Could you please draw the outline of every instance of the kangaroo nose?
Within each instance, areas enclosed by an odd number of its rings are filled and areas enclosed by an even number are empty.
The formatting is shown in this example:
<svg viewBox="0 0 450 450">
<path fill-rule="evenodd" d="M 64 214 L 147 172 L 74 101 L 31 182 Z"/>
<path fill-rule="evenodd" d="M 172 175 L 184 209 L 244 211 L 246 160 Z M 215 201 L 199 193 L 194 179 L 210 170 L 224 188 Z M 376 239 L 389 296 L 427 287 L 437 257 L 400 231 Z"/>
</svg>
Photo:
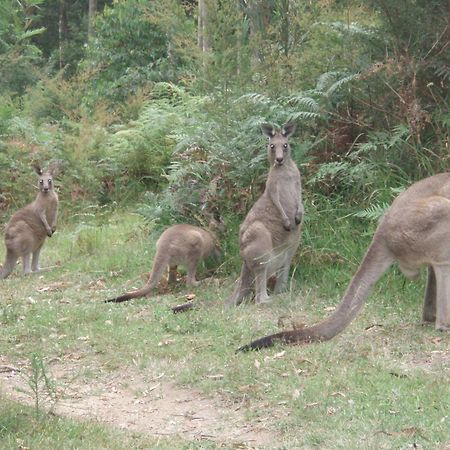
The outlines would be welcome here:
<svg viewBox="0 0 450 450">
<path fill-rule="evenodd" d="M 276 160 L 278 163 L 282 163 L 284 159 L 283 157 L 277 157 Z"/>
</svg>

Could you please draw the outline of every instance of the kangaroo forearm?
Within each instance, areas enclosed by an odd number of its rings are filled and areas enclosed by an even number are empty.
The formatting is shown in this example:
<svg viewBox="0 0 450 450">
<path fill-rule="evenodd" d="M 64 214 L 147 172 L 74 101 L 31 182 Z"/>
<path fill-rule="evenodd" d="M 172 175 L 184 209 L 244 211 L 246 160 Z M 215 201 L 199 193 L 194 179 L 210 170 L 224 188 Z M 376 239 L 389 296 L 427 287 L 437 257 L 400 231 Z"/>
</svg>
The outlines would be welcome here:
<svg viewBox="0 0 450 450">
<path fill-rule="evenodd" d="M 40 213 L 39 216 L 47 232 L 47 234 L 51 234 L 52 233 L 52 229 L 49 224 L 46 217 L 45 213 Z"/>
<path fill-rule="evenodd" d="M 284 209 L 279 198 L 279 196 L 278 191 L 277 191 L 273 193 L 269 192 L 269 195 L 273 203 L 278 210 L 283 220 L 289 220 L 289 218 Z"/>
</svg>

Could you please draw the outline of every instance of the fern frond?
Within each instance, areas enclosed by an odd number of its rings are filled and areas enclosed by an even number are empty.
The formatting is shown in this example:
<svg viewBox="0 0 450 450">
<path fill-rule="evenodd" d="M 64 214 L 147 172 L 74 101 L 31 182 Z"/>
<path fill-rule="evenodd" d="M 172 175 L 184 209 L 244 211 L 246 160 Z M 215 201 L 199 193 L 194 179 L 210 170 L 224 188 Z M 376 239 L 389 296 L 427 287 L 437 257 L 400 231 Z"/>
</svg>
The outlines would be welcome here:
<svg viewBox="0 0 450 450">
<path fill-rule="evenodd" d="M 370 205 L 369 207 L 363 210 L 354 213 L 353 215 L 360 218 L 367 219 L 373 221 L 378 221 L 384 214 L 387 210 L 389 208 L 390 204 L 386 202 L 383 203 Z"/>
<path fill-rule="evenodd" d="M 326 92 L 326 96 L 330 96 L 337 91 L 339 91 L 341 88 L 359 77 L 359 74 L 351 74 L 340 79 L 335 82 L 328 88 Z"/>
<path fill-rule="evenodd" d="M 306 106 L 310 111 L 315 112 L 319 112 L 320 108 L 319 104 L 314 98 L 305 96 L 302 92 L 299 94 L 293 95 L 289 97 L 288 98 L 288 104 L 291 105 L 299 105 Z"/>
</svg>

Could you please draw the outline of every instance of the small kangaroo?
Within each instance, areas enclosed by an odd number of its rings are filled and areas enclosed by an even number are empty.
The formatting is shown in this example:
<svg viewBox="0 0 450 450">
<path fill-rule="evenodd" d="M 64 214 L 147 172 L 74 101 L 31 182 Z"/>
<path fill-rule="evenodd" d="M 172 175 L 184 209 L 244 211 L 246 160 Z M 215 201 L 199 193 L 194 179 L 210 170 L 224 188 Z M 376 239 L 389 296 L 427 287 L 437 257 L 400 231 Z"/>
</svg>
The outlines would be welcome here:
<svg viewBox="0 0 450 450">
<path fill-rule="evenodd" d="M 158 284 L 168 266 L 169 268 L 169 276 L 168 280 L 170 284 L 176 281 L 176 275 L 177 265 L 183 265 L 187 267 L 187 276 L 186 285 L 191 286 L 197 284 L 196 277 L 196 269 L 200 261 L 206 259 L 209 255 L 213 255 L 216 260 L 220 257 L 220 252 L 213 232 L 199 227 L 187 224 L 178 224 L 170 227 L 162 233 L 156 244 L 156 253 L 151 273 L 148 281 L 145 286 L 139 289 L 105 301 L 110 302 L 118 303 L 145 296 L 151 292 Z"/>
<path fill-rule="evenodd" d="M 244 298 L 250 295 L 252 285 L 255 284 L 255 300 L 257 304 L 267 302 L 269 298 L 267 291 L 267 281 L 271 276 L 276 275 L 274 293 L 279 293 L 285 288 L 288 278 L 290 265 L 294 254 L 299 244 L 301 227 L 304 210 L 302 202 L 300 173 L 295 163 L 291 158 L 291 151 L 288 139 L 295 131 L 295 124 L 286 124 L 280 131 L 276 131 L 272 125 L 262 123 L 261 130 L 268 138 L 268 159 L 271 165 L 268 175 L 264 192 L 250 210 L 240 228 L 239 238 L 240 244 L 240 251 L 243 261 L 240 277 L 233 293 L 227 303 L 231 305 L 239 305 Z"/>
<path fill-rule="evenodd" d="M 56 226 L 59 202 L 57 193 L 53 189 L 53 179 L 59 167 L 59 162 L 54 162 L 44 171 L 36 164 L 34 168 L 39 177 L 38 184 L 39 192 L 35 200 L 13 214 L 6 226 L 5 231 L 6 259 L 0 274 L 0 279 L 6 278 L 13 270 L 17 260 L 21 256 L 23 263 L 23 273 L 27 274 L 40 271 L 39 264 L 39 258 L 41 249 L 47 236 L 51 237 L 56 230 Z M 32 254 L 32 262 L 30 259 Z"/>
<path fill-rule="evenodd" d="M 396 261 L 399 265 L 400 269 L 407 278 L 414 279 L 418 277 L 420 267 L 428 266 L 428 279 L 424 299 L 422 318 L 424 322 L 434 323 L 437 330 L 450 330 L 450 173 L 441 173 L 415 183 L 397 197 L 382 218 L 374 234 L 373 238 L 359 267 L 348 287 L 339 306 L 330 317 L 315 325 L 281 332 L 261 338 L 238 349 L 244 351 L 272 346 L 277 340 L 286 343 L 305 343 L 329 340 L 345 329 L 359 312 L 372 287 L 386 270 Z"/>
</svg>

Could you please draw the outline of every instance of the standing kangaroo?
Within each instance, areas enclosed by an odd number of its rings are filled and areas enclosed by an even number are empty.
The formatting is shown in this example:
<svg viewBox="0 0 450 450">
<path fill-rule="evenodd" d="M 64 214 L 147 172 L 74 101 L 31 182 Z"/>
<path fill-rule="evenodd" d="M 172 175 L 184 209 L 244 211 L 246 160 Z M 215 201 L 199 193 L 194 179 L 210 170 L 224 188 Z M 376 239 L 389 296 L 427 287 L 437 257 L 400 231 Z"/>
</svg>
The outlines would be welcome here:
<svg viewBox="0 0 450 450">
<path fill-rule="evenodd" d="M 34 168 L 39 177 L 38 185 L 39 191 L 35 200 L 31 203 L 14 213 L 5 228 L 6 259 L 0 274 L 0 279 L 6 278 L 13 270 L 17 260 L 21 256 L 23 263 L 23 270 L 24 274 L 28 274 L 32 272 L 39 272 L 39 258 L 41 249 L 47 236 L 51 237 L 55 231 L 56 227 L 58 208 L 58 195 L 53 189 L 53 178 L 59 166 L 58 161 L 50 165 L 46 171 L 42 170 L 37 164 Z M 32 254 L 32 262 L 30 258 Z"/>
<path fill-rule="evenodd" d="M 288 331 L 283 331 L 257 340 L 239 349 L 243 351 L 271 346 L 276 341 L 291 343 L 322 341 L 329 340 L 345 329 L 358 313 L 371 288 L 381 276 L 394 262 L 398 262 L 400 268 L 404 275 L 411 279 L 418 278 L 420 266 L 428 266 L 428 279 L 425 293 L 422 317 L 423 321 L 435 323 L 436 330 L 450 330 L 450 173 L 443 173 L 422 180 L 414 184 L 396 198 L 381 220 L 365 255 L 356 273 L 350 283 L 339 306 L 330 317 L 315 325 Z"/>
<path fill-rule="evenodd" d="M 291 158 L 291 150 L 287 139 L 295 132 L 295 126 L 291 124 L 286 125 L 278 132 L 270 124 L 263 124 L 261 128 L 263 133 L 268 137 L 268 158 L 271 166 L 268 175 L 264 192 L 250 210 L 240 228 L 240 251 L 243 261 L 240 277 L 233 293 L 228 301 L 228 305 L 238 305 L 245 297 L 249 296 L 253 283 L 255 287 L 255 300 L 257 304 L 267 302 L 269 298 L 267 292 L 267 281 L 271 276 L 276 275 L 274 294 L 282 291 L 286 285 L 288 278 L 290 265 L 294 254 L 299 244 L 302 219 L 304 211 L 301 194 L 301 180 L 300 173 L 295 163 Z"/>
<path fill-rule="evenodd" d="M 138 290 L 126 293 L 118 297 L 107 300 L 104 302 L 124 302 L 136 298 L 145 296 L 151 292 L 158 284 L 168 266 L 169 268 L 169 283 L 176 282 L 176 275 L 177 265 L 185 265 L 187 268 L 187 278 L 186 283 L 188 286 L 197 284 L 196 277 L 196 271 L 198 263 L 212 254 L 216 259 L 220 257 L 220 252 L 216 244 L 216 239 L 213 232 L 199 227 L 187 224 L 178 224 L 170 227 L 163 232 L 156 244 L 156 253 L 151 273 L 148 281 L 144 287 Z"/>
</svg>

